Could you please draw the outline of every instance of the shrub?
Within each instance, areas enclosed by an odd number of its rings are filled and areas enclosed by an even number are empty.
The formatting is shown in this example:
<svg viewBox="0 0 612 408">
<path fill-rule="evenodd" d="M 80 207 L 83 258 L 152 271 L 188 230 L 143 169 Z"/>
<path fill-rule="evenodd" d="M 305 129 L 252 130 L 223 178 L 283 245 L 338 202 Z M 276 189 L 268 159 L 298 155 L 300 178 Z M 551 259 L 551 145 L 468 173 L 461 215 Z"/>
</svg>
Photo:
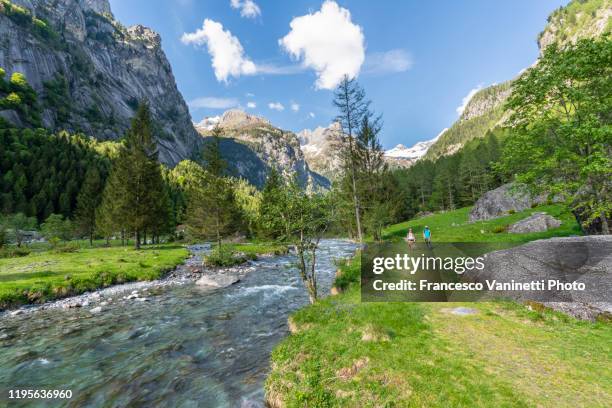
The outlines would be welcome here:
<svg viewBox="0 0 612 408">
<path fill-rule="evenodd" d="M 12 92 L 5 98 L 5 102 L 4 104 L 6 108 L 10 108 L 14 109 L 18 108 L 21 104 L 22 102 L 21 98 L 17 93 L 13 92 Z"/>
<path fill-rule="evenodd" d="M 72 237 L 73 231 L 73 226 L 71 221 L 58 214 L 51 214 L 41 226 L 41 231 L 43 235 L 54 247 L 61 241 L 68 241 Z"/>
<path fill-rule="evenodd" d="M 222 246 L 214 248 L 211 252 L 204 260 L 204 265 L 209 266 L 223 267 L 227 267 L 236 265 L 241 264 L 247 261 L 247 257 L 243 254 L 236 254 L 230 249 L 225 246 L 221 245 Z"/>
<path fill-rule="evenodd" d="M 26 248 L 16 247 L 2 247 L 4 248 L 0 248 L 0 259 L 3 258 L 11 258 L 22 257 L 26 256 L 30 254 L 30 250 Z"/>
<path fill-rule="evenodd" d="M 340 272 L 336 277 L 334 282 L 334 286 L 340 290 L 345 290 L 353 284 L 359 283 L 361 279 L 361 271 L 360 262 L 358 262 L 360 255 L 358 254 L 351 260 L 344 260 L 339 262 L 338 264 Z"/>
<path fill-rule="evenodd" d="M 10 83 L 14 88 L 26 90 L 29 86 L 25 76 L 20 72 L 15 72 L 11 75 L 10 82 Z"/>
<path fill-rule="evenodd" d="M 513 209 L 510 209 L 508 212 L 510 215 L 514 214 L 517 212 Z"/>
<path fill-rule="evenodd" d="M 501 233 L 506 231 L 508 226 L 506 225 L 500 225 L 493 228 L 493 233 Z"/>
<path fill-rule="evenodd" d="M 54 248 L 54 252 L 59 253 L 74 253 L 79 251 L 79 245 L 75 243 L 68 243 L 63 245 L 59 245 Z"/>
</svg>

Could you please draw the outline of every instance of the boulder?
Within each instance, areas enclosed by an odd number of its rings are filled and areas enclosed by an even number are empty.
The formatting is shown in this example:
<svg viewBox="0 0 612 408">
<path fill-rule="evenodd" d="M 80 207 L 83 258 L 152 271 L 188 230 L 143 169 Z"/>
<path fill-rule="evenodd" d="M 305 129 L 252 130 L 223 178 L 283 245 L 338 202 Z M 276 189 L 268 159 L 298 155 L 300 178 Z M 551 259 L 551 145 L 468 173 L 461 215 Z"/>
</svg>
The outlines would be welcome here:
<svg viewBox="0 0 612 408">
<path fill-rule="evenodd" d="M 494 281 L 501 283 L 523 283 L 541 281 L 546 283 L 550 280 L 563 282 L 567 284 L 584 284 L 585 290 L 576 289 L 564 290 L 557 288 L 550 290 L 512 290 L 489 292 L 485 294 L 484 299 L 499 296 L 520 301 L 533 301 L 580 318 L 593 320 L 599 316 L 612 313 L 612 235 L 600 236 L 565 237 L 534 241 L 514 248 L 492 252 L 486 255 L 483 269 L 466 272 L 462 277 L 467 281 L 484 283 Z"/>
<path fill-rule="evenodd" d="M 204 286 L 217 288 L 221 288 L 226 287 L 239 282 L 241 278 L 236 274 L 212 274 L 203 276 L 194 283 L 199 286 Z"/>
<path fill-rule="evenodd" d="M 542 204 L 546 202 L 546 196 L 532 197 L 525 189 L 515 185 L 514 183 L 508 183 L 486 193 L 475 203 L 469 215 L 470 222 L 493 219 L 507 214 L 510 210 L 521 211 L 531 208 L 535 204 Z"/>
<path fill-rule="evenodd" d="M 509 226 L 508 231 L 510 233 L 529 233 L 546 231 L 549 229 L 560 227 L 561 222 L 553 217 L 542 212 L 532 215 Z"/>
</svg>

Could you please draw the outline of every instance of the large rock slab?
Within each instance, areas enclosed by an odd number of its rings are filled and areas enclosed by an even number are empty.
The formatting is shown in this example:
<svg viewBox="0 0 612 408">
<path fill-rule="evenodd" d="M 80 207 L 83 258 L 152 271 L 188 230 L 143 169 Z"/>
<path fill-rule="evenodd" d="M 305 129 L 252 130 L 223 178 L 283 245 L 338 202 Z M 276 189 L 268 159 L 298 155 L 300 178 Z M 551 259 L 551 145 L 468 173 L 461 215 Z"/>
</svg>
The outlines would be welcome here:
<svg viewBox="0 0 612 408">
<path fill-rule="evenodd" d="M 546 196 L 533 197 L 523 188 L 521 188 L 513 183 L 508 183 L 486 193 L 475 203 L 469 215 L 470 222 L 493 219 L 508 214 L 509 210 L 522 211 L 530 208 L 535 204 L 542 204 L 546 202 Z"/>
<path fill-rule="evenodd" d="M 510 233 L 525 233 L 542 232 L 554 228 L 558 228 L 562 222 L 547 214 L 542 212 L 541 212 L 532 215 L 509 226 L 508 231 Z"/>
<path fill-rule="evenodd" d="M 196 285 L 201 286 L 217 288 L 221 288 L 226 287 L 239 282 L 241 278 L 236 274 L 216 274 L 212 275 L 207 275 L 202 277 L 196 281 Z"/>
<path fill-rule="evenodd" d="M 612 235 L 590 236 L 555 238 L 534 241 L 518 247 L 489 253 L 485 258 L 485 268 L 481 271 L 474 270 L 466 273 L 463 278 L 468 281 L 483 282 L 495 280 L 499 282 L 525 282 L 556 280 L 568 283 L 584 283 L 586 290 L 557 290 L 538 291 L 514 290 L 490 292 L 484 297 L 499 296 L 521 301 L 534 301 L 575 316 L 579 318 L 592 319 L 604 313 L 612 314 Z"/>
</svg>

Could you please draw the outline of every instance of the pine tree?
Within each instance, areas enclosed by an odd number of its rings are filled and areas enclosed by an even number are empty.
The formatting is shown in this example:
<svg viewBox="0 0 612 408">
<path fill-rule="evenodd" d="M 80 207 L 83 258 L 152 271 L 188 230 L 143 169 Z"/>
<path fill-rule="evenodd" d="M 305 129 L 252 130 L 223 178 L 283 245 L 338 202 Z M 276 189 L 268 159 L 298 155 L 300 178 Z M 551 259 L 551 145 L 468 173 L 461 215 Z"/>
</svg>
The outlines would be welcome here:
<svg viewBox="0 0 612 408">
<path fill-rule="evenodd" d="M 100 204 L 102 198 L 103 186 L 99 170 L 94 166 L 90 166 L 86 173 L 84 182 L 77 198 L 77 202 L 76 221 L 80 230 L 88 236 L 90 242 L 90 246 L 93 246 L 93 242 L 96 226 L 96 210 Z"/>
<path fill-rule="evenodd" d="M 192 236 L 208 239 L 214 239 L 220 249 L 224 237 L 236 231 L 239 224 L 239 212 L 230 180 L 224 176 L 227 165 L 221 154 L 220 147 L 221 128 L 215 126 L 212 137 L 205 146 L 203 153 L 203 158 L 205 162 L 206 179 L 193 183 L 188 194 L 189 198 L 187 210 L 187 227 Z"/>
<path fill-rule="evenodd" d="M 361 206 L 358 188 L 357 173 L 355 158 L 356 158 L 356 149 L 355 134 L 368 110 L 369 103 L 366 99 L 364 90 L 360 86 L 354 78 L 350 79 L 346 75 L 335 91 L 333 103 L 339 110 L 339 114 L 336 119 L 340 124 L 346 136 L 346 145 L 341 155 L 343 159 L 345 168 L 350 182 L 351 196 L 353 203 L 358 241 L 363 242 L 363 233 L 361 223 Z"/>
<path fill-rule="evenodd" d="M 275 167 L 269 171 L 261 196 L 261 203 L 259 208 L 258 225 L 258 234 L 262 237 L 268 239 L 280 239 L 287 236 L 285 225 L 283 218 L 283 209 L 286 205 L 285 187 L 285 182 Z"/>
<path fill-rule="evenodd" d="M 134 234 L 136 250 L 140 248 L 142 238 L 145 234 L 147 229 L 158 222 L 160 201 L 164 187 L 160 168 L 157 160 L 158 154 L 152 131 L 152 124 L 148 103 L 142 102 L 139 106 L 126 137 L 125 144 L 120 150 L 109 177 L 109 184 L 114 189 L 105 194 L 104 212 L 110 212 L 102 217 L 106 219 L 113 213 L 115 221 L 126 230 Z M 109 204 L 108 200 L 116 200 Z"/>
</svg>

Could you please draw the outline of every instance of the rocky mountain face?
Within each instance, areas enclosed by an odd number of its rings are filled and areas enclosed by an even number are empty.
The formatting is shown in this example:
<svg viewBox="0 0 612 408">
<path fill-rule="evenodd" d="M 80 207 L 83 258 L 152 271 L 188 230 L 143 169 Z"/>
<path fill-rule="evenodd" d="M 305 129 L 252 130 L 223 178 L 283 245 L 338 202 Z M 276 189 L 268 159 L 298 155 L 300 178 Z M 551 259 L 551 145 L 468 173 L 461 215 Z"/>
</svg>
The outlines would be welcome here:
<svg viewBox="0 0 612 408">
<path fill-rule="evenodd" d="M 30 84 L 38 94 L 43 126 L 53 130 L 66 129 L 73 132 L 79 131 L 102 140 L 118 139 L 125 133 L 139 101 L 147 98 L 151 106 L 161 161 L 170 165 L 190 156 L 200 148 L 202 141 L 193 127 L 188 109 L 176 86 L 171 67 L 162 49 L 160 36 L 149 28 L 139 25 L 127 28 L 114 19 L 108 0 L 0 0 L 0 66 L 10 75 L 15 72 L 23 73 Z M 6 119 L 15 122 L 16 115 L 6 111 L 0 113 Z"/>
<path fill-rule="evenodd" d="M 239 110 L 231 110 L 226 112 L 219 118 L 208 118 L 196 125 L 197 131 L 206 139 L 210 137 L 212 128 L 217 124 L 222 130 L 221 151 L 230 168 L 233 175 L 244 178 L 257 187 L 262 187 L 271 168 L 275 168 L 288 180 L 295 175 L 300 183 L 310 189 L 327 188 L 330 184 L 327 178 L 311 170 L 300 148 L 299 138 L 292 132 L 282 130 L 272 125 L 267 119 L 249 114 Z"/>
<path fill-rule="evenodd" d="M 566 6 L 555 10 L 548 18 L 548 23 L 545 28 L 538 36 L 538 44 L 541 51 L 554 42 L 561 44 L 573 43 L 582 38 L 593 38 L 601 35 L 606 32 L 610 32 L 612 27 L 612 0 L 573 0 Z"/>
<path fill-rule="evenodd" d="M 484 137 L 487 132 L 504 123 L 510 113 L 505 110 L 503 105 L 511 93 L 512 80 L 499 84 L 492 85 L 477 92 L 470 100 L 461 116 L 441 138 L 430 148 L 425 157 L 429 159 L 435 159 L 441 156 L 453 154 L 459 150 L 470 140 Z M 541 52 L 548 46 L 555 42 L 562 45 L 574 42 L 582 38 L 593 38 L 612 30 L 612 0 L 572 0 L 568 5 L 555 10 L 548 18 L 548 23 L 537 39 Z"/>
<path fill-rule="evenodd" d="M 297 134 L 301 149 L 305 158 L 311 169 L 323 175 L 329 179 L 333 179 L 341 170 L 342 164 L 340 153 L 343 142 L 344 135 L 340 126 L 337 122 L 327 127 L 318 127 L 313 130 L 306 129 L 299 132 Z"/>
<path fill-rule="evenodd" d="M 340 172 L 342 165 L 340 154 L 344 141 L 344 135 L 340 126 L 338 123 L 334 123 L 327 127 L 318 127 L 314 130 L 306 129 L 297 133 L 304 156 L 311 169 L 323 175 L 329 179 L 334 179 Z M 435 138 L 427 141 L 419 142 L 409 148 L 400 144 L 384 153 L 384 158 L 391 168 L 402 168 L 409 167 L 424 155 L 432 144 L 437 140 L 440 135 Z"/>
</svg>

